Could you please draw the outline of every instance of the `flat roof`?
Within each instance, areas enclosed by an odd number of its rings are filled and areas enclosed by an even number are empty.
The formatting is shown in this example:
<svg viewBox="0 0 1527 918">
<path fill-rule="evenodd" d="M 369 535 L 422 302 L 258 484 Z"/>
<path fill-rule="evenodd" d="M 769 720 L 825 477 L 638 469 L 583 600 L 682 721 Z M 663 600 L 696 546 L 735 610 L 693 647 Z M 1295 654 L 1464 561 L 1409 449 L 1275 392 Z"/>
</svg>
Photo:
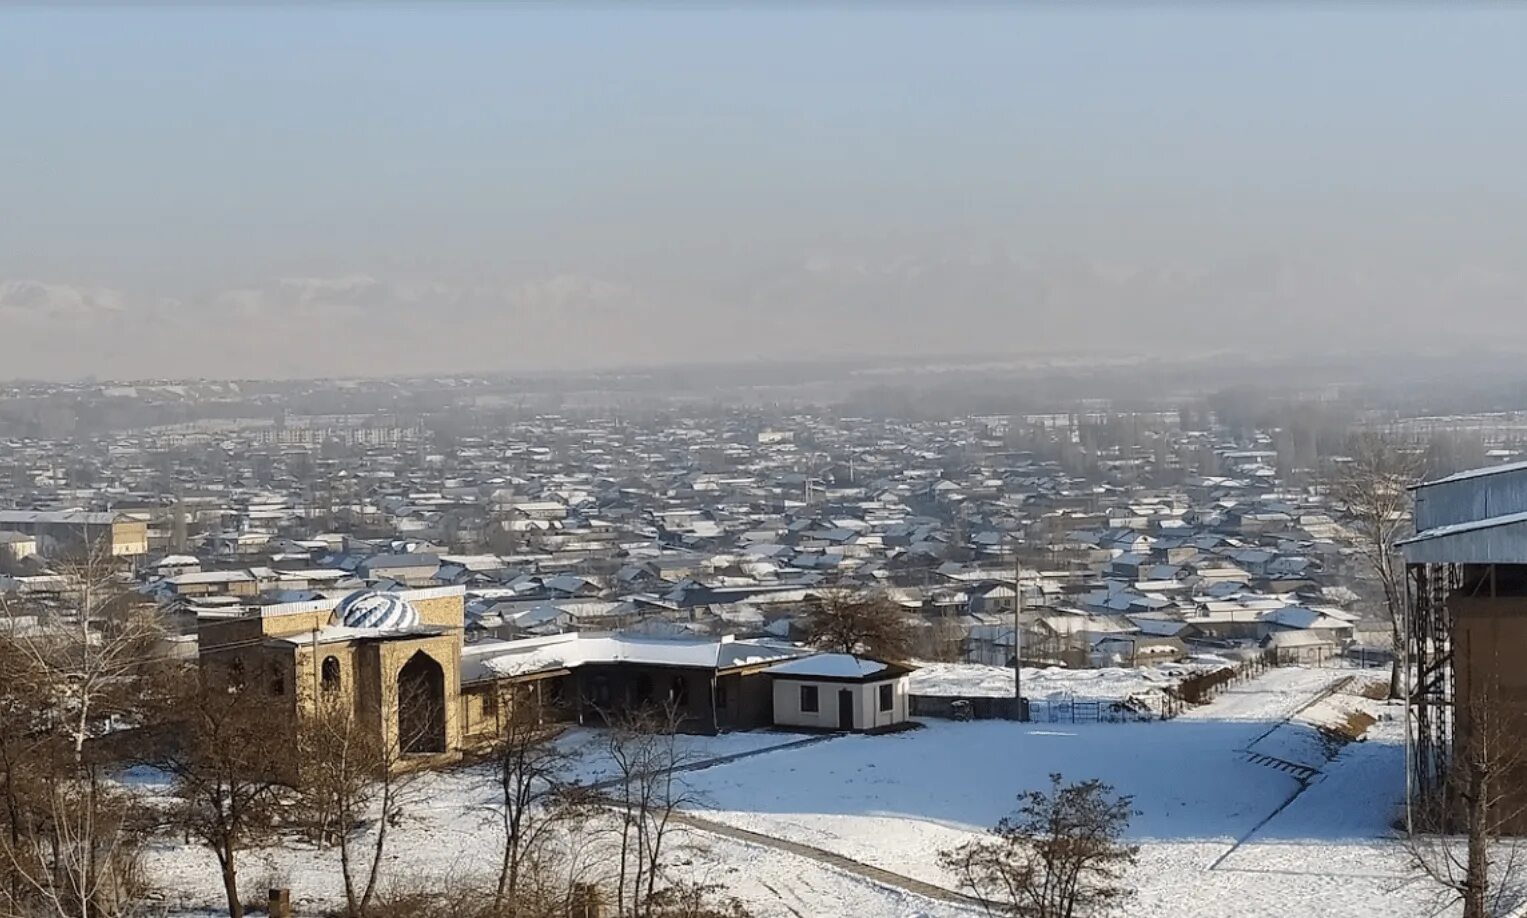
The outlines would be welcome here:
<svg viewBox="0 0 1527 918">
<path fill-rule="evenodd" d="M 813 653 L 808 649 L 780 642 L 760 640 L 696 640 L 617 635 L 590 636 L 574 633 L 557 639 L 533 639 L 523 642 L 511 641 L 496 649 L 500 652 L 483 660 L 484 666 L 493 673 L 505 677 L 528 675 L 545 670 L 568 669 L 584 665 L 623 663 L 643 665 L 720 670 L 780 662 Z"/>
<path fill-rule="evenodd" d="M 123 515 L 115 512 L 108 512 L 77 510 L 54 511 L 0 510 L 0 524 L 8 523 L 15 524 L 104 525 L 124 520 Z"/>
</svg>

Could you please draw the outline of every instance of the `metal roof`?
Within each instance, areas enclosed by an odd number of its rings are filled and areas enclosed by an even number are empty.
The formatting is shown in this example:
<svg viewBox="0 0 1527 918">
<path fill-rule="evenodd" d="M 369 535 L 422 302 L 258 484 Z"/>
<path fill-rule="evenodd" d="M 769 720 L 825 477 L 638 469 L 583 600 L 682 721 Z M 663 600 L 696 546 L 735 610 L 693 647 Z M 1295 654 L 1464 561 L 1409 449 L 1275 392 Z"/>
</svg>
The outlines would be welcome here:
<svg viewBox="0 0 1527 918">
<path fill-rule="evenodd" d="M 1527 512 L 1527 462 L 1476 469 L 1414 487 L 1414 522 L 1418 531 L 1425 532 L 1455 525 L 1465 525 L 1520 513 Z"/>
<path fill-rule="evenodd" d="M 1527 511 L 1431 528 L 1398 543 L 1408 563 L 1523 564 L 1527 564 Z"/>
<path fill-rule="evenodd" d="M 1477 479 L 1510 472 L 1527 471 L 1527 461 L 1509 463 L 1469 470 L 1441 478 L 1423 482 L 1410 486 L 1412 490 Z"/>
<path fill-rule="evenodd" d="M 114 523 L 122 519 L 122 514 L 114 512 L 98 512 L 79 510 L 51 511 L 16 510 L 0 510 L 0 524 L 85 525 L 106 525 Z"/>
</svg>

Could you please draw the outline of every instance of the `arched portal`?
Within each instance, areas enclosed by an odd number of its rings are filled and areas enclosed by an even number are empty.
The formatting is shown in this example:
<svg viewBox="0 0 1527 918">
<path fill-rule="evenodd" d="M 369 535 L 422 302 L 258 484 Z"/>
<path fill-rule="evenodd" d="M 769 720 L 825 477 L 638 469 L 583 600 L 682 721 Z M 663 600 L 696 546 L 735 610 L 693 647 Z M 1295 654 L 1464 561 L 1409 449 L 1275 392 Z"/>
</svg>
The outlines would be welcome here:
<svg viewBox="0 0 1527 918">
<path fill-rule="evenodd" d="M 341 686 L 341 666 L 337 657 L 331 655 L 326 657 L 321 663 L 321 684 L 323 691 L 327 693 L 338 691 Z"/>
<path fill-rule="evenodd" d="M 441 665 L 424 652 L 419 650 L 399 671 L 397 682 L 398 736 L 400 751 L 406 755 L 445 753 L 445 707 L 444 674 Z"/>
</svg>

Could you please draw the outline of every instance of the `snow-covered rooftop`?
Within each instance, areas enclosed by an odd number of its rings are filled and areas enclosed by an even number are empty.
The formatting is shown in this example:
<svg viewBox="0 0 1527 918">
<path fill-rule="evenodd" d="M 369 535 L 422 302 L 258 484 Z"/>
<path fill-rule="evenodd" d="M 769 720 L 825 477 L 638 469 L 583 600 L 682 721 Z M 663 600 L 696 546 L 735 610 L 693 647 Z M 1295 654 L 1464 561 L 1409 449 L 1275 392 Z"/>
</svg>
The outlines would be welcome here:
<svg viewBox="0 0 1527 918">
<path fill-rule="evenodd" d="M 554 638 L 504 642 L 499 652 L 483 660 L 484 669 L 499 676 L 518 676 L 559 669 L 567 669 L 591 663 L 621 663 L 715 669 L 728 669 L 787 660 L 811 653 L 806 649 L 779 642 L 756 640 L 739 641 L 729 638 L 702 640 L 637 636 L 622 634 L 593 636 L 576 633 Z"/>
<path fill-rule="evenodd" d="M 775 675 L 811 678 L 850 679 L 867 678 L 886 671 L 890 665 L 880 661 L 841 653 L 817 654 L 769 667 L 768 673 Z"/>
</svg>

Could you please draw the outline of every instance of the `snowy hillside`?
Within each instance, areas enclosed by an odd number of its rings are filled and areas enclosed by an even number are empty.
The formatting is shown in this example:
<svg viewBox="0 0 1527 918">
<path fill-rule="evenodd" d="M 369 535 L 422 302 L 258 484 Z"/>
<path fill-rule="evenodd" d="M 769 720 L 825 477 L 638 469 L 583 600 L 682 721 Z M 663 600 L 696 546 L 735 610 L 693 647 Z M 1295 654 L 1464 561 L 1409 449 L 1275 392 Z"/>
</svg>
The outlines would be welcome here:
<svg viewBox="0 0 1527 918">
<path fill-rule="evenodd" d="M 1434 914 L 1428 891 L 1409 881 L 1387 825 L 1403 790 L 1397 712 L 1358 693 L 1371 675 L 1340 669 L 1275 669 L 1170 722 L 1073 725 L 929 721 L 921 729 L 897 735 L 837 737 L 805 741 L 798 735 L 762 733 L 686 738 L 686 749 L 719 761 L 681 777 L 703 802 L 686 813 L 688 874 L 726 887 L 760 916 L 960 916 L 980 913 L 954 895 L 954 882 L 937 863 L 938 851 L 970 838 L 1009 811 L 1018 792 L 1042 785 L 1051 771 L 1073 780 L 1096 777 L 1135 797 L 1132 836 L 1143 848 L 1132 878 L 1140 893 L 1126 911 L 1133 918 L 1178 918 L 1185 915 L 1261 918 L 1292 916 L 1421 918 Z M 486 868 L 496 846 L 487 775 L 464 770 L 431 777 L 428 792 L 400 829 L 400 845 L 414 868 L 452 876 Z M 186 908 L 218 901 L 217 874 L 205 852 L 166 842 L 154 851 L 151 865 Z M 282 846 L 263 852 L 272 869 L 308 907 L 333 901 L 327 853 Z M 576 731 L 569 741 L 586 749 L 580 776 L 594 781 L 605 773 L 596 731 Z M 1344 744 L 1320 733 L 1358 711 L 1374 721 L 1361 741 Z M 1098 676 L 1098 691 L 1125 690 Z"/>
</svg>

